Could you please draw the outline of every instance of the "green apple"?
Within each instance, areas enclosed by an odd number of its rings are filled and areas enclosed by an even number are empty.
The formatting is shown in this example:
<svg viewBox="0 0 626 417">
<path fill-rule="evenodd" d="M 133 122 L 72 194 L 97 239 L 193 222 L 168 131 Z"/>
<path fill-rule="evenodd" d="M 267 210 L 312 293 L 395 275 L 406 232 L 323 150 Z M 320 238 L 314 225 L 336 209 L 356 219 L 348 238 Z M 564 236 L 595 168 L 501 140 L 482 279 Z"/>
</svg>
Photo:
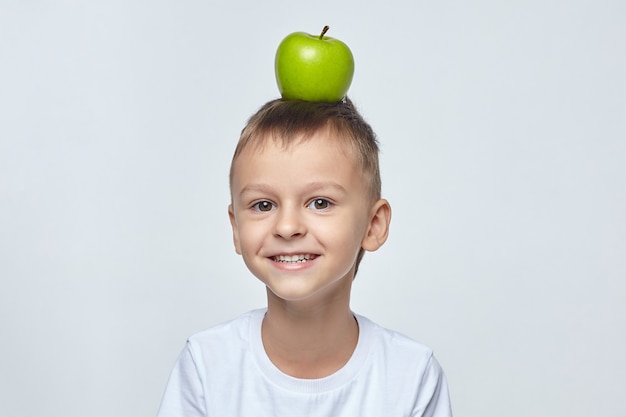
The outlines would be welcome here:
<svg viewBox="0 0 626 417">
<path fill-rule="evenodd" d="M 279 90 L 283 99 L 297 99 L 309 101 L 336 102 L 344 98 L 351 84 L 354 72 L 354 59 L 352 53 L 346 44 L 340 40 L 324 36 L 330 27 L 325 26 L 321 34 L 316 36 L 301 32 L 295 32 L 285 37 L 278 47 L 275 58 L 275 74 Z"/>
</svg>

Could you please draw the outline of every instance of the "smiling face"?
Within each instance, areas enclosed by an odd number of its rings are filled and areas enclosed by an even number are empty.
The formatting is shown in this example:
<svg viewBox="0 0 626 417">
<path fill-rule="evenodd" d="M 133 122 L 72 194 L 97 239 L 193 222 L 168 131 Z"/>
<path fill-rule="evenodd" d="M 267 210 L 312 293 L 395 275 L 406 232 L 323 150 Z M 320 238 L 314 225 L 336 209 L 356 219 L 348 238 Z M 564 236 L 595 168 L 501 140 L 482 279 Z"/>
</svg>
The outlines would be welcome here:
<svg viewBox="0 0 626 417">
<path fill-rule="evenodd" d="M 388 206 L 384 200 L 372 201 L 364 175 L 353 150 L 337 141 L 327 128 L 304 140 L 296 141 L 287 147 L 271 138 L 264 140 L 261 148 L 249 146 L 238 155 L 233 163 L 231 184 L 232 202 L 229 211 L 236 251 L 241 254 L 249 270 L 264 283 L 273 295 L 285 301 L 294 301 L 317 297 L 331 296 L 342 289 L 349 291 L 359 249 L 375 250 L 385 241 L 388 222 L 376 216 L 381 206 L 386 210 Z M 385 233 L 379 233 L 382 225 Z"/>
</svg>

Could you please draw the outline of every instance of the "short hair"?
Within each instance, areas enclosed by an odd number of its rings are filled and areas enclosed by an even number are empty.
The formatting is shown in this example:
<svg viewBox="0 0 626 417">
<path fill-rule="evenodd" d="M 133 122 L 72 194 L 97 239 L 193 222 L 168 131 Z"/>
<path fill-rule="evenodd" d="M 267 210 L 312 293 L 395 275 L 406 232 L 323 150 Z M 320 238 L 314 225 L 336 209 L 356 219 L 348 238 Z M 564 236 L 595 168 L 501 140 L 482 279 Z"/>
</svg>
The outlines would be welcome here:
<svg viewBox="0 0 626 417">
<path fill-rule="evenodd" d="M 351 100 L 346 97 L 341 101 L 333 103 L 278 99 L 267 102 L 250 118 L 242 131 L 232 159 L 230 174 L 230 180 L 232 181 L 234 161 L 247 146 L 262 147 L 268 138 L 279 141 L 285 146 L 290 146 L 296 140 L 307 140 L 322 129 L 329 128 L 336 135 L 338 139 L 352 147 L 358 156 L 363 173 L 367 176 L 369 192 L 372 199 L 377 201 L 381 196 L 381 181 L 379 163 L 379 147 L 377 138 L 373 130 L 360 114 Z"/>
<path fill-rule="evenodd" d="M 367 183 L 370 201 L 377 201 L 381 196 L 381 180 L 379 164 L 379 145 L 374 131 L 357 110 L 352 101 L 347 97 L 340 101 L 332 103 L 295 100 L 276 99 L 266 103 L 254 114 L 250 118 L 242 131 L 232 159 L 229 178 L 232 186 L 235 159 L 247 148 L 251 146 L 260 148 L 269 140 L 275 140 L 287 147 L 301 140 L 307 140 L 320 130 L 329 129 L 336 134 L 337 139 L 351 147 L 359 159 L 359 163 Z M 356 261 L 355 270 L 355 276 L 365 251 L 361 248 Z"/>
</svg>

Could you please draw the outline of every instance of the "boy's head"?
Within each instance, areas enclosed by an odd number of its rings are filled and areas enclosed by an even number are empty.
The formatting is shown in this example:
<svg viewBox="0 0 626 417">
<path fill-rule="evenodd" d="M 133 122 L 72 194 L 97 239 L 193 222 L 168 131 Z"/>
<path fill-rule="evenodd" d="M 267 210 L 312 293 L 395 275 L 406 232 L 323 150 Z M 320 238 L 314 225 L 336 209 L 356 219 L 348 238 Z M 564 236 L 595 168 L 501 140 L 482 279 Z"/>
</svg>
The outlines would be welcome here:
<svg viewBox="0 0 626 417">
<path fill-rule="evenodd" d="M 233 157 L 233 163 L 246 147 L 262 148 L 270 140 L 278 141 L 283 147 L 288 148 L 299 141 L 310 139 L 314 134 L 327 128 L 344 144 L 349 146 L 358 156 L 364 179 L 368 185 L 370 202 L 377 201 L 381 196 L 381 182 L 378 157 L 379 149 L 378 144 L 374 131 L 358 112 L 353 103 L 347 98 L 342 101 L 335 103 L 311 102 L 279 99 L 268 102 L 257 111 L 249 120 L 242 132 Z M 230 181 L 232 182 L 234 164 L 231 164 Z"/>
<path fill-rule="evenodd" d="M 299 156 L 308 162 L 310 153 L 318 154 L 318 146 L 330 145 L 345 157 L 339 163 L 348 167 L 356 184 L 358 205 L 369 213 L 371 209 L 380 204 L 381 184 L 378 156 L 378 144 L 373 130 L 357 111 L 350 99 L 335 103 L 326 103 L 276 99 L 266 103 L 249 120 L 242 132 L 233 157 L 230 173 L 231 196 L 233 201 L 229 209 L 237 246 L 240 239 L 236 216 L 237 206 L 241 185 L 238 180 L 244 170 L 255 179 L 257 171 L 250 172 L 249 167 L 258 161 L 266 151 L 272 153 L 276 149 L 282 149 L 281 153 L 293 153 L 303 147 L 307 148 L 309 153 Z M 382 202 L 385 214 L 381 216 L 373 215 L 383 220 L 373 220 L 384 227 L 375 226 L 375 229 L 384 229 L 384 238 L 376 237 L 377 244 L 362 244 L 353 263 L 355 275 L 365 250 L 375 250 L 386 238 L 389 212 L 387 202 Z M 276 160 L 257 173 L 262 176 L 266 172 L 280 166 L 281 162 Z M 293 184 L 284 184 L 279 180 L 275 183 L 282 190 L 299 187 L 300 181 Z M 261 211 L 258 206 L 259 202 L 274 204 L 269 198 L 255 201 L 253 211 Z M 301 176 L 307 176 L 315 173 L 317 167 L 310 171 L 297 173 Z M 282 176 L 290 174 L 278 170 Z M 243 206 L 251 203 L 243 202 L 238 205 Z M 330 142 L 316 142 L 319 140 L 330 140 Z M 327 157 L 333 159 L 332 152 Z M 271 206 L 267 205 L 267 210 L 272 210 Z M 283 155 L 276 155 L 279 160 Z M 241 248 L 237 248 L 238 252 L 242 252 Z"/>
</svg>

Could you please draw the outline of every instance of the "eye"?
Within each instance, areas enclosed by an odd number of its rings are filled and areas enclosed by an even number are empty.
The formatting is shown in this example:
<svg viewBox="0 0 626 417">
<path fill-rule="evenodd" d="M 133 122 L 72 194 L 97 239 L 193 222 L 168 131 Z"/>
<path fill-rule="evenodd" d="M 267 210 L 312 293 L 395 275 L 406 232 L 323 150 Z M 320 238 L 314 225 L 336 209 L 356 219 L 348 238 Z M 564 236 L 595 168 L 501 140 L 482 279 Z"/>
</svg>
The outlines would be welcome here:
<svg viewBox="0 0 626 417">
<path fill-rule="evenodd" d="M 330 208 L 332 204 L 331 202 L 325 199 L 321 198 L 316 198 L 309 203 L 307 207 L 314 210 L 326 210 Z"/>
<path fill-rule="evenodd" d="M 254 204 L 252 207 L 255 211 L 262 212 L 267 212 L 271 211 L 275 209 L 275 206 L 269 201 L 263 200 L 265 201 L 260 201 Z"/>
</svg>

